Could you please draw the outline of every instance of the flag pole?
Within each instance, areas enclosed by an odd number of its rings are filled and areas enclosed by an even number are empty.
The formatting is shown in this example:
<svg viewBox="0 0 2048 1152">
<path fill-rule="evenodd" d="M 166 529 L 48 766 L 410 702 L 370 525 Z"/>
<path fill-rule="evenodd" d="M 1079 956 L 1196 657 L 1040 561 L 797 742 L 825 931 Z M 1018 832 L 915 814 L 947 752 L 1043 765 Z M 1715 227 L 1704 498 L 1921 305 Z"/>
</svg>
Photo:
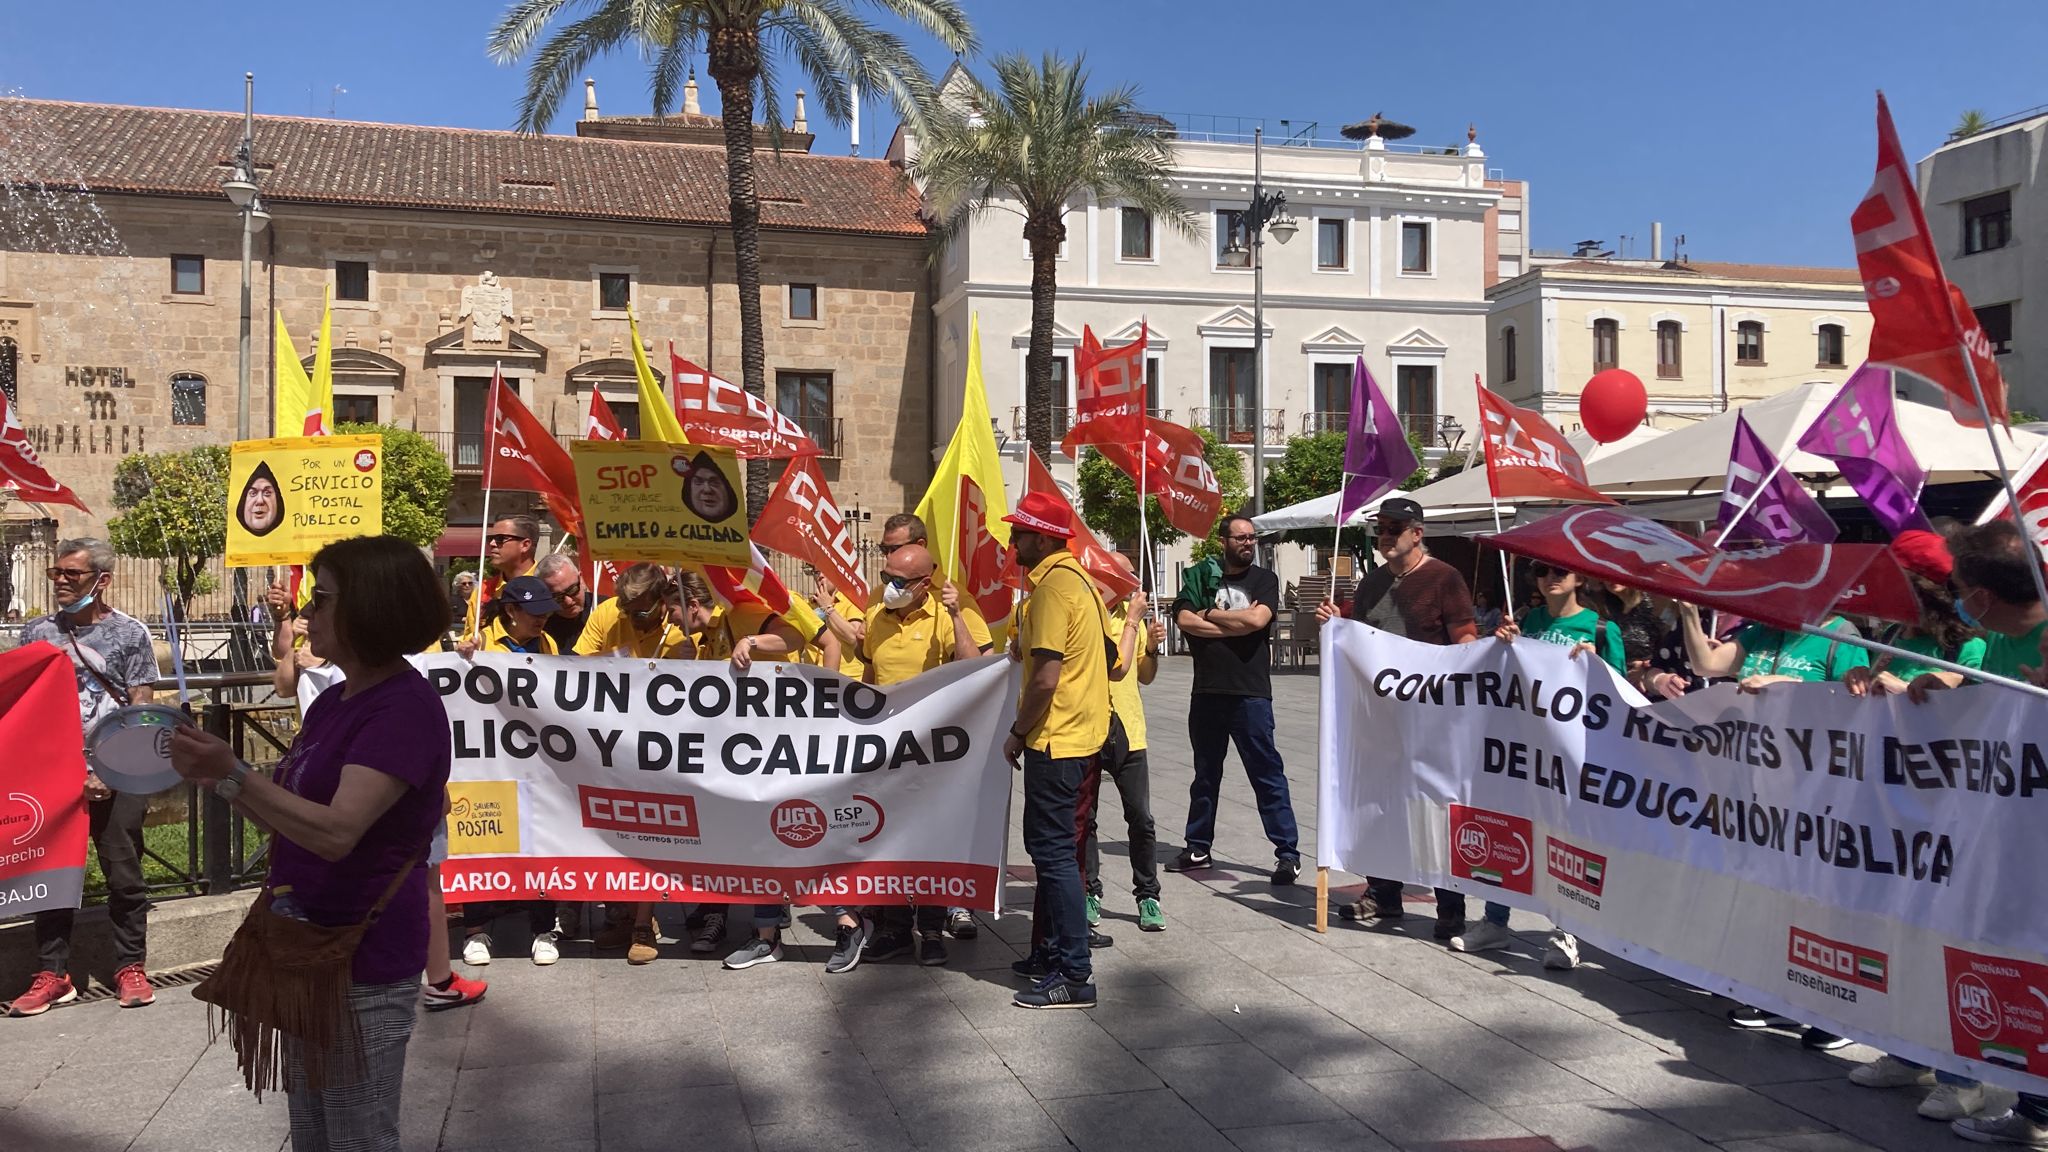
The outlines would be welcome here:
<svg viewBox="0 0 2048 1152">
<path fill-rule="evenodd" d="M 478 636 L 480 632 L 481 602 L 489 547 L 490 509 L 491 486 L 485 482 L 483 489 L 479 560 L 476 575 L 476 592 L 472 595 L 468 636 Z M 490 465 L 496 429 L 497 405 L 497 390 L 502 381 L 502 363 L 497 361 L 494 365 L 494 377 L 487 406 L 483 441 L 483 476 L 488 477 L 491 472 Z"/>
<path fill-rule="evenodd" d="M 1963 360 L 1979 412 L 1983 416 L 1985 433 L 1990 444 L 2007 504 L 2033 561 L 2027 565 L 2039 602 L 2048 608 L 2048 577 L 2044 577 L 2041 552 L 2026 524 L 2008 466 L 1996 435 L 1996 423 L 1990 415 L 1983 388 L 1968 349 L 1963 347 Z M 1954 316 L 1952 297 L 1951 310 Z"/>
<path fill-rule="evenodd" d="M 1786 468 L 1786 458 L 1780 457 L 1747 499 L 1741 505 L 1737 512 L 1720 530 L 1712 544 L 1717 550 L 1734 529 L 1749 512 Z M 2044 598 L 2044 603 L 2048 603 L 2048 598 Z"/>
<path fill-rule="evenodd" d="M 1802 634 L 1853 646 L 1934 667 L 1972 679 L 2021 691 L 2048 700 L 2048 689 L 2025 681 L 2017 680 L 1972 668 L 1937 657 L 1914 652 L 1857 635 L 1847 635 L 1810 624 L 1802 624 L 1798 630 Z"/>
</svg>

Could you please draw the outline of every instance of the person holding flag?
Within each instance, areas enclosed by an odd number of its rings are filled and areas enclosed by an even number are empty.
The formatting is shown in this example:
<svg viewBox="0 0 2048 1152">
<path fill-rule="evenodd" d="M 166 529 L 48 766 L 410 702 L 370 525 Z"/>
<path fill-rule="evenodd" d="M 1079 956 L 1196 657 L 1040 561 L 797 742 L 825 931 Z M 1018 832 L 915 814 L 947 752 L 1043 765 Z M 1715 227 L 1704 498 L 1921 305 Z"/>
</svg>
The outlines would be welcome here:
<svg viewBox="0 0 2048 1152">
<path fill-rule="evenodd" d="M 1149 803 L 1149 770 L 1146 756 L 1147 732 L 1140 686 L 1150 684 L 1157 674 L 1157 656 L 1166 639 L 1163 621 L 1148 620 L 1146 596 L 1136 589 L 1113 598 L 1108 632 L 1119 653 L 1110 675 L 1111 718 L 1109 734 L 1101 755 L 1101 773 L 1116 786 L 1127 831 L 1127 843 L 1140 930 L 1151 932 L 1165 931 L 1166 923 L 1160 904 L 1161 890 L 1156 864 L 1156 830 Z M 1099 804 L 1090 806 L 1085 819 L 1086 910 L 1090 927 L 1098 923 L 1103 892 L 1097 832 Z M 1135 584 L 1136 574 L 1128 556 L 1116 551 L 1112 560 Z"/>
</svg>

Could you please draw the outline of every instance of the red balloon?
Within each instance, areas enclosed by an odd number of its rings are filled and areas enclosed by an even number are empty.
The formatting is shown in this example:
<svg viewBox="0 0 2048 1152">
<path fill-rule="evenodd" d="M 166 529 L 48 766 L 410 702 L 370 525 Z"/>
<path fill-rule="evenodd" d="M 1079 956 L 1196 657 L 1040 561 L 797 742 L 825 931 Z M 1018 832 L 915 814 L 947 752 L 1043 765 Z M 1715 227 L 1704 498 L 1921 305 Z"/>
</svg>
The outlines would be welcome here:
<svg viewBox="0 0 2048 1152">
<path fill-rule="evenodd" d="M 1580 399 L 1580 419 L 1585 430 L 1599 443 L 1610 443 L 1623 439 L 1643 423 L 1647 409 L 1647 395 L 1644 385 L 1636 375 L 1624 369 L 1612 368 L 1597 373 L 1587 382 Z"/>
</svg>

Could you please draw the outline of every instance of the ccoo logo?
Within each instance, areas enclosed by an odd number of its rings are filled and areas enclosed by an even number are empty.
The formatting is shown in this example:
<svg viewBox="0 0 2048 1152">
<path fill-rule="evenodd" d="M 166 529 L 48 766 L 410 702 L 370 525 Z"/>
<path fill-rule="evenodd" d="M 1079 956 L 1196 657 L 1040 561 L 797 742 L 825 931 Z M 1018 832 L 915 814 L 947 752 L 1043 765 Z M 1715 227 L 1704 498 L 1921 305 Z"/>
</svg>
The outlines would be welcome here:
<svg viewBox="0 0 2048 1152">
<path fill-rule="evenodd" d="M 782 802 L 773 809 L 771 815 L 771 830 L 780 841 L 794 848 L 807 848 L 817 843 L 824 837 L 827 827 L 825 812 L 817 805 L 807 800 L 796 799 Z"/>
</svg>

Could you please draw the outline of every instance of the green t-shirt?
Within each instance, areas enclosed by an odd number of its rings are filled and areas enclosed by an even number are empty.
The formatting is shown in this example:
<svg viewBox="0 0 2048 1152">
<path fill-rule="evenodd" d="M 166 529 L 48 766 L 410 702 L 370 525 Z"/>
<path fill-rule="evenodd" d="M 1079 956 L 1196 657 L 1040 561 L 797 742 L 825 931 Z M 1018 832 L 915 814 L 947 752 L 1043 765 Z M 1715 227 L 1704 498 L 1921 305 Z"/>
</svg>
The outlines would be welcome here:
<svg viewBox="0 0 2048 1152">
<path fill-rule="evenodd" d="M 1743 679 L 1759 675 L 1782 675 L 1810 682 L 1839 680 L 1848 669 L 1869 666 L 1869 653 L 1864 648 L 1802 633 L 1791 633 L 1759 623 L 1748 623 L 1738 630 L 1733 639 L 1742 645 L 1745 656 L 1737 677 Z M 1824 629 L 1850 636 L 1858 635 L 1855 627 L 1844 618 L 1836 615 L 1823 624 Z"/>
<path fill-rule="evenodd" d="M 1923 655 L 1944 659 L 1971 668 L 1982 668 L 1987 645 L 1985 639 L 1973 637 L 1965 641 L 1953 655 L 1946 653 L 1934 637 L 1927 635 L 1916 635 L 1909 637 L 1895 638 L 1890 642 L 1896 647 Z M 1920 675 L 1941 670 L 1932 665 L 1894 656 L 1884 670 L 1907 684 Z"/>
<path fill-rule="evenodd" d="M 1599 644 L 1601 658 L 1618 671 L 1626 671 L 1626 664 L 1621 629 L 1610 621 L 1604 629 L 1600 629 L 1601 618 L 1593 609 L 1584 609 L 1563 619 L 1553 619 L 1545 607 L 1537 606 L 1526 613 L 1519 625 L 1523 634 L 1531 638 L 1562 645 L 1595 644 L 1598 632 L 1605 631 L 1604 644 Z"/>
<path fill-rule="evenodd" d="M 1984 671 L 2018 680 L 2026 679 L 2022 667 L 2039 667 L 2043 662 L 2040 646 L 2044 628 L 2048 628 L 2048 620 L 2017 638 L 1996 633 L 1989 635 L 1979 667 Z"/>
</svg>

